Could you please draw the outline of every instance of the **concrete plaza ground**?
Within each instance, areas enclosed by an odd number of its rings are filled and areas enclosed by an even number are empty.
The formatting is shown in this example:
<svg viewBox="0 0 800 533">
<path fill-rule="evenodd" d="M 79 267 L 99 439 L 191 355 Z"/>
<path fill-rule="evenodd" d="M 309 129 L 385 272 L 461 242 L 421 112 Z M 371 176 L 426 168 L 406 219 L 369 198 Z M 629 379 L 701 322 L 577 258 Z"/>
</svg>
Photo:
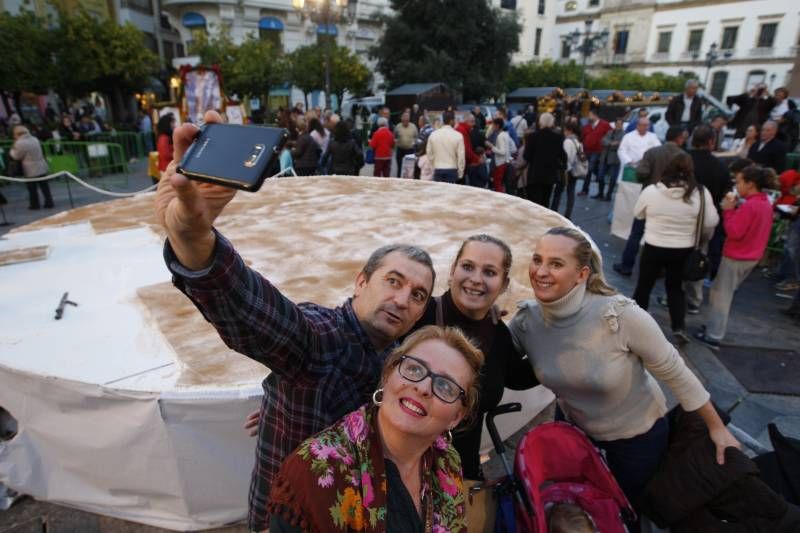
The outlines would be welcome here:
<svg viewBox="0 0 800 533">
<path fill-rule="evenodd" d="M 774 422 L 784 434 L 800 439 L 800 396 L 788 394 L 767 394 L 750 392 L 728 368 L 718 354 L 696 341 L 679 347 L 687 362 L 702 379 L 718 406 L 730 414 L 734 426 L 740 430 L 749 452 L 754 453 L 763 448 L 770 448 L 767 432 L 767 423 Z M 754 358 L 760 348 L 776 348 L 800 350 L 800 325 L 779 313 L 779 309 L 788 307 L 790 300 L 778 296 L 771 283 L 758 272 L 754 272 L 739 290 L 733 305 L 726 343 L 754 348 Z M 10 510 L 0 513 L 0 533 L 82 532 L 131 532 L 154 533 L 163 530 L 83 512 L 26 498 L 16 503 Z M 590 234 L 602 251 L 604 259 L 604 271 L 610 283 L 624 294 L 631 296 L 637 277 L 623 277 L 612 270 L 611 265 L 619 260 L 625 242 L 611 235 L 607 215 L 612 204 L 578 196 L 573 215 L 574 222 Z M 56 209 L 32 211 L 27 210 L 27 194 L 24 187 L 17 185 L 0 188 L 9 201 L 3 208 L 6 219 L 15 223 L 11 226 L 0 226 L 0 237 L 8 230 L 69 208 L 70 204 L 64 180 L 52 184 Z M 125 178 L 92 179 L 94 185 L 117 191 L 135 191 L 147 188 L 151 183 L 146 174 L 144 162 L 132 164 L 130 174 Z M 110 199 L 73 183 L 70 187 L 74 205 L 78 206 Z M 669 331 L 668 311 L 655 303 L 655 295 L 664 290 L 656 286 L 650 311 L 665 331 Z M 687 324 L 690 331 L 704 323 L 708 306 L 703 306 L 700 315 L 687 317 Z M 230 533 L 247 532 L 246 526 L 238 525 L 212 531 Z M 534 425 L 552 416 L 552 406 L 529 425 Z M 508 440 L 513 448 L 521 433 Z M 371 175 L 371 166 L 362 169 L 362 174 Z M 491 471 L 497 472 L 497 461 L 493 459 Z M 515 258 L 526 262 L 529 258 Z"/>
</svg>

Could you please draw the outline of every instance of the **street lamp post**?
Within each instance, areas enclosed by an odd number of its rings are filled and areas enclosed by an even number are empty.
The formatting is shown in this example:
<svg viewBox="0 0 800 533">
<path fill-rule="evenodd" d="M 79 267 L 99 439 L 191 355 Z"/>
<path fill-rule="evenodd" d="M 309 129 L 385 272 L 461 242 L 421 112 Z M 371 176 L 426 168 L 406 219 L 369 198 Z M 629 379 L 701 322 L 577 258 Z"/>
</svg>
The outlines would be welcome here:
<svg viewBox="0 0 800 533">
<path fill-rule="evenodd" d="M 708 91 L 708 80 L 711 70 L 716 63 L 721 60 L 726 60 L 730 58 L 733 53 L 729 50 L 720 53 L 717 43 L 712 43 L 707 53 L 706 54 L 704 63 L 706 67 L 706 71 L 703 86 L 704 90 Z M 699 57 L 699 52 L 694 52 L 693 57 L 696 61 Z"/>
<path fill-rule="evenodd" d="M 350 3 L 346 0 L 292 0 L 292 5 L 302 18 L 308 17 L 312 22 L 324 28 L 324 34 L 332 39 L 331 28 L 334 23 L 346 19 L 351 22 L 355 17 L 356 2 Z M 326 39 L 322 45 L 324 68 L 324 75 L 325 107 L 330 109 L 331 103 L 331 46 L 330 39 Z M 320 33 L 317 27 L 318 41 Z"/>
<path fill-rule="evenodd" d="M 570 53 L 575 50 L 580 51 L 582 57 L 581 82 L 581 88 L 585 88 L 585 76 L 587 59 L 595 52 L 605 47 L 608 41 L 609 33 L 607 29 L 597 32 L 591 32 L 593 22 L 592 18 L 585 21 L 585 30 L 583 33 L 577 28 L 572 32 L 565 35 L 561 38 L 569 47 Z"/>
</svg>

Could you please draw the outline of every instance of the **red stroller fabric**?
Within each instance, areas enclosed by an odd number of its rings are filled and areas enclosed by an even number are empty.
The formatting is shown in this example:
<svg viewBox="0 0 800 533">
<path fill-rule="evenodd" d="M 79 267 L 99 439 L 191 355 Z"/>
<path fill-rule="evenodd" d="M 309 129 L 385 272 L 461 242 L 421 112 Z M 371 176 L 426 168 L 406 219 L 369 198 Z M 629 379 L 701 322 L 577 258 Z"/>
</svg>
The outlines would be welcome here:
<svg viewBox="0 0 800 533">
<path fill-rule="evenodd" d="M 622 517 L 625 510 L 633 517 L 634 511 L 596 448 L 584 433 L 573 425 L 563 422 L 551 422 L 538 426 L 525 435 L 520 442 L 516 452 L 515 467 L 516 476 L 534 509 L 534 517 L 522 516 L 522 521 L 533 533 L 548 533 L 545 509 L 551 504 L 562 503 L 573 503 L 579 505 L 593 520 L 598 530 L 603 533 L 624 533 L 626 529 Z"/>
</svg>

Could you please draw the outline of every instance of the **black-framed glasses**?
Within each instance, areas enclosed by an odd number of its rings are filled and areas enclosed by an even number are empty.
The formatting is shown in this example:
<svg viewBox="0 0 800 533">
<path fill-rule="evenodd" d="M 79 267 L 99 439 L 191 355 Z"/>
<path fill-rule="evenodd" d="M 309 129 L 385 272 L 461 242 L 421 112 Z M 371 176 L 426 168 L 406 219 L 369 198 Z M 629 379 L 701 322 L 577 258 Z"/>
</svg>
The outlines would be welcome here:
<svg viewBox="0 0 800 533">
<path fill-rule="evenodd" d="M 412 356 L 406 355 L 402 355 L 398 367 L 398 372 L 404 378 L 412 382 L 420 382 L 430 376 L 432 393 L 443 402 L 451 404 L 461 398 L 463 404 L 466 402 L 466 391 L 450 378 L 433 372 L 428 367 L 423 361 Z"/>
</svg>

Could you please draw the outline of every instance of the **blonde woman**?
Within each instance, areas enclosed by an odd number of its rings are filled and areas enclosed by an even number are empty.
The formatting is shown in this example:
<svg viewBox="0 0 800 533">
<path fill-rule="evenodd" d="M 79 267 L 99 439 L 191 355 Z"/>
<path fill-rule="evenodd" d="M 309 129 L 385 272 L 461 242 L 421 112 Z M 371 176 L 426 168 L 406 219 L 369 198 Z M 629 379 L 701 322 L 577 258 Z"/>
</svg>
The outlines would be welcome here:
<svg viewBox="0 0 800 533">
<path fill-rule="evenodd" d="M 372 403 L 348 414 L 334 425 L 302 443 L 284 462 L 272 486 L 268 507 L 271 518 L 270 531 L 294 532 L 307 531 L 465 531 L 465 497 L 459 455 L 451 444 L 452 432 L 472 411 L 478 400 L 478 378 L 484 355 L 456 328 L 427 326 L 410 335 L 387 359 Z"/>
<path fill-rule="evenodd" d="M 509 326 L 516 344 L 529 358 L 539 381 L 557 395 L 557 418 L 565 418 L 578 426 L 605 452 L 608 465 L 628 498 L 635 506 L 646 483 L 654 472 L 667 448 L 668 430 L 666 401 L 656 379 L 667 385 L 686 411 L 697 411 L 705 421 L 716 448 L 717 462 L 723 464 L 725 447 L 739 447 L 739 443 L 727 430 L 711 404 L 709 394 L 664 335 L 654 319 L 631 300 L 618 294 L 603 278 L 600 259 L 585 236 L 575 228 L 557 227 L 548 231 L 537 244 L 528 272 L 535 299 L 524 302 Z"/>
</svg>

